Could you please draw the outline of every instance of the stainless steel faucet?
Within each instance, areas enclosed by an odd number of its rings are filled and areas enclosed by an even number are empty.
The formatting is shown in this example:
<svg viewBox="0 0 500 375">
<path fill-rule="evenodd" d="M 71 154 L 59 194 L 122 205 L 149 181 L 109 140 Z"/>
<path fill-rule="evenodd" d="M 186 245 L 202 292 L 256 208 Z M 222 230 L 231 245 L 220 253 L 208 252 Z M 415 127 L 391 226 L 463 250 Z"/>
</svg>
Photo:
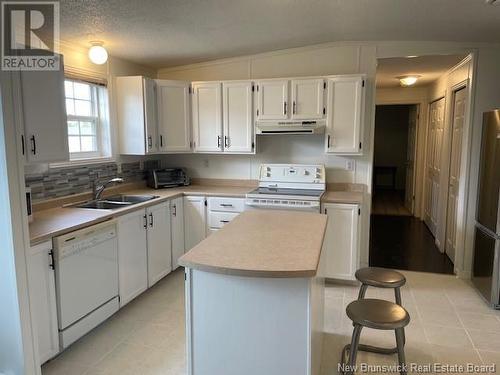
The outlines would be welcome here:
<svg viewBox="0 0 500 375">
<path fill-rule="evenodd" d="M 106 182 L 101 185 L 97 185 L 95 179 L 92 183 L 93 200 L 99 200 L 103 192 L 108 185 L 112 183 L 122 183 L 125 181 L 121 178 L 114 178 Z"/>
</svg>

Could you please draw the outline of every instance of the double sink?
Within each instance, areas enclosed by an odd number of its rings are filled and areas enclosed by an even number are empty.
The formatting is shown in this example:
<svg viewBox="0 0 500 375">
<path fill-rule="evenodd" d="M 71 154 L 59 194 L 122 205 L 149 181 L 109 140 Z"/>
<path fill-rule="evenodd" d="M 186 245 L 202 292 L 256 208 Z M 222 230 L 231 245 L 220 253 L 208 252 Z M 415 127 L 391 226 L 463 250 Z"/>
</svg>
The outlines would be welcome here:
<svg viewBox="0 0 500 375">
<path fill-rule="evenodd" d="M 93 209 L 117 209 L 126 207 L 151 200 L 160 197 L 155 195 L 120 195 L 122 194 L 108 197 L 102 199 L 87 201 L 87 202 L 70 205 L 70 207 L 82 208 Z"/>
</svg>

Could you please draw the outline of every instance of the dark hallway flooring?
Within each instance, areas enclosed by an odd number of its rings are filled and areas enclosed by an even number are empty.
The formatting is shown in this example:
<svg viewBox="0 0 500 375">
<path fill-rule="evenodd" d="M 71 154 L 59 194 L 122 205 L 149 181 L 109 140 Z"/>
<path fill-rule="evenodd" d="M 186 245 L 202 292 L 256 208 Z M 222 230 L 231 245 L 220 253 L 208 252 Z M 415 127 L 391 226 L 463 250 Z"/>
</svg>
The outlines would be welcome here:
<svg viewBox="0 0 500 375">
<path fill-rule="evenodd" d="M 453 265 L 448 257 L 440 252 L 434 242 L 434 238 L 429 230 L 423 222 L 413 217 L 405 216 L 371 215 L 370 253 L 369 266 L 399 269 L 404 270 L 449 274 L 453 274 Z"/>
</svg>

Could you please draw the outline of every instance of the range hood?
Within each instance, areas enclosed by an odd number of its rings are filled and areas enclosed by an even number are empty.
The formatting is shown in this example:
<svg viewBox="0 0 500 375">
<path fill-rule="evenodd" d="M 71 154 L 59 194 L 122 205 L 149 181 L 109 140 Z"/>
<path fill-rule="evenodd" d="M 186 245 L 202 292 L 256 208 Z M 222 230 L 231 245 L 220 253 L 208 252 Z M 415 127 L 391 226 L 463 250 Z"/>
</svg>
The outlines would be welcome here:
<svg viewBox="0 0 500 375">
<path fill-rule="evenodd" d="M 260 122 L 256 124 L 256 135 L 267 135 L 290 134 L 324 134 L 326 122 L 323 120 L 316 121 L 302 121 L 270 122 Z"/>
</svg>

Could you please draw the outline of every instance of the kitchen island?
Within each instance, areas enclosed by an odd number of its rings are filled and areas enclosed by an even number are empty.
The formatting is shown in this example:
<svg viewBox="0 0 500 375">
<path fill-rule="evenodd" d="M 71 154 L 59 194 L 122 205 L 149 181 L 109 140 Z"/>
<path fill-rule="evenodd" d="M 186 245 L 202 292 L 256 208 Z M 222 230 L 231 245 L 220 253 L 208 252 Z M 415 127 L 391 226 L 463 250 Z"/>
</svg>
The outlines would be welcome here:
<svg viewBox="0 0 500 375">
<path fill-rule="evenodd" d="M 297 375 L 317 375 L 320 370 L 322 343 L 324 281 L 319 275 L 321 252 L 327 220 L 326 215 L 289 211 L 256 210 L 244 212 L 223 228 L 203 241 L 179 259 L 179 263 L 186 267 L 186 313 L 187 359 L 188 375 L 274 375 L 278 374 Z"/>
</svg>

